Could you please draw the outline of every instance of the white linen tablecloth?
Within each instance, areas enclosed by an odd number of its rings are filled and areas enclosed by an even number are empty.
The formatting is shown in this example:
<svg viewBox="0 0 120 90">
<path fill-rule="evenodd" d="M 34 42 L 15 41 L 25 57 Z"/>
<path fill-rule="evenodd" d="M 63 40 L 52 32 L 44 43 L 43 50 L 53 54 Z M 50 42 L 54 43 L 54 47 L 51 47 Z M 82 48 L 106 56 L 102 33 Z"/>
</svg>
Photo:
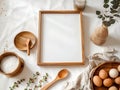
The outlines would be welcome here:
<svg viewBox="0 0 120 90">
<path fill-rule="evenodd" d="M 70 71 L 70 75 L 67 79 L 63 80 L 58 83 L 56 83 L 52 88 L 51 86 L 50 90 L 63 90 L 63 88 L 64 84 L 68 81 L 74 81 L 79 75 L 79 74 L 83 72 L 85 67 L 88 65 L 88 62 L 86 58 L 85 65 L 81 66 L 56 66 L 58 67 L 50 66 L 41 66 L 43 67 L 37 66 L 37 51 L 36 53 L 37 47 L 35 46 L 31 51 L 31 55 L 29 56 L 26 55 L 26 52 L 19 51 L 19 50 L 15 48 L 14 43 L 14 38 L 16 34 L 22 31 L 26 30 L 31 32 L 36 35 L 37 38 L 38 36 L 38 14 L 39 10 L 72 10 L 74 9 L 73 4 L 73 0 L 0 0 L 0 53 L 1 55 L 4 51 L 4 50 L 8 51 L 15 52 L 24 59 L 25 63 L 25 66 L 23 72 L 17 76 L 12 78 L 9 78 L 2 74 L 0 74 L 0 90 L 9 90 L 9 85 L 10 87 L 13 83 L 13 82 L 18 80 L 22 78 L 24 78 L 28 79 L 31 75 L 37 71 L 41 72 L 43 75 L 46 71 L 50 76 L 48 82 L 52 81 L 56 76 L 57 72 L 63 68 L 65 68 L 69 70 Z M 118 50 L 119 53 L 120 49 L 120 37 L 119 39 L 120 33 L 120 22 L 118 22 L 110 27 L 109 30 L 109 37 L 106 43 L 102 46 L 97 46 L 90 41 L 90 35 L 94 30 L 96 27 L 101 25 L 101 21 L 99 20 L 95 14 L 96 9 L 100 10 L 104 9 L 102 8 L 103 0 L 87 0 L 86 8 L 85 9 L 83 13 L 83 26 L 85 46 L 84 45 L 85 51 L 85 56 L 91 55 L 92 54 L 96 52 L 103 52 L 104 48 L 108 47 L 112 47 Z M 15 90 L 23 90 L 23 88 L 27 85 L 23 84 L 21 88 L 20 86 L 18 89 Z M 119 57 L 120 53 L 117 54 Z"/>
</svg>

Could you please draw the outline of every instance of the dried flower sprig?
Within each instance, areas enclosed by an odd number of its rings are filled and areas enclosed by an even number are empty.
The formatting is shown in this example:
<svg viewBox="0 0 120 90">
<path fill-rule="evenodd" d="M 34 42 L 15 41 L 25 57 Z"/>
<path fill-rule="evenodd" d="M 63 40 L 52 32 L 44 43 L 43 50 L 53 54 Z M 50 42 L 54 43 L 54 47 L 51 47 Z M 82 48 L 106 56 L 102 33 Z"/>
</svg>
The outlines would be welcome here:
<svg viewBox="0 0 120 90">
<path fill-rule="evenodd" d="M 34 83 L 35 83 L 35 82 L 40 74 L 39 72 L 35 72 L 37 73 L 33 74 L 31 78 L 30 77 L 27 83 L 26 82 L 27 85 L 25 89 L 23 90 L 33 90 L 31 89 L 30 89 L 30 85 Z"/>
<path fill-rule="evenodd" d="M 48 76 L 49 76 L 47 72 L 45 75 L 41 76 L 42 78 L 38 81 L 40 82 L 36 83 L 38 79 L 38 78 L 40 75 L 39 71 L 38 73 L 37 71 L 36 73 L 32 75 L 32 78 L 31 76 L 26 84 L 26 88 L 25 86 L 24 90 L 34 90 L 38 89 L 37 90 L 43 86 L 43 84 L 47 82 L 48 80 Z M 19 80 L 15 82 L 14 82 L 13 86 L 9 87 L 10 90 L 14 90 L 19 87 L 20 83 L 21 85 L 23 81 L 24 83 L 25 79 L 20 79 L 22 80 Z M 32 85 L 34 85 L 33 89 L 32 89 Z"/>
<path fill-rule="evenodd" d="M 37 83 L 39 84 L 34 86 L 34 90 L 38 89 L 36 88 L 41 88 L 43 84 L 44 83 L 48 81 L 48 76 L 49 76 L 47 72 L 43 77 L 42 75 L 42 79 L 40 79 L 39 83 Z"/>
<path fill-rule="evenodd" d="M 19 87 L 20 84 L 26 80 L 24 79 L 20 79 L 22 80 L 18 80 L 17 82 L 13 82 L 15 83 L 10 87 L 9 88 L 10 90 L 14 90 L 15 88 Z"/>
<path fill-rule="evenodd" d="M 102 12 L 98 10 L 97 9 L 96 14 L 98 17 L 99 18 L 101 19 L 103 24 L 108 27 L 115 23 L 118 18 L 120 18 L 120 0 L 104 0 L 104 2 L 103 6 L 105 10 L 105 11 Z"/>
</svg>

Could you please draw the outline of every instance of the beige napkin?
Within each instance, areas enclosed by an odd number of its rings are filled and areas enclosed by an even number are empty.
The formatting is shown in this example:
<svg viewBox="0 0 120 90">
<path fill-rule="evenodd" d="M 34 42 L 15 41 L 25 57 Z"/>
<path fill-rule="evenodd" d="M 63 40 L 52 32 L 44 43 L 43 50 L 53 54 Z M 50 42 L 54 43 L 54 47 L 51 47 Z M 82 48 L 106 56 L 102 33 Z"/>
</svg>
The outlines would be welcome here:
<svg viewBox="0 0 120 90">
<path fill-rule="evenodd" d="M 120 61 L 120 59 L 115 55 L 116 51 L 113 49 L 111 50 L 109 50 L 104 53 L 97 53 L 93 55 L 88 58 L 89 59 L 89 63 L 87 67 L 85 68 L 84 72 L 83 72 L 79 75 L 75 81 L 71 82 L 67 82 L 64 88 L 64 90 L 92 90 L 92 84 L 90 82 L 90 78 L 92 74 L 93 70 L 94 72 L 95 67 L 102 63 L 106 62 L 107 61 Z"/>
</svg>

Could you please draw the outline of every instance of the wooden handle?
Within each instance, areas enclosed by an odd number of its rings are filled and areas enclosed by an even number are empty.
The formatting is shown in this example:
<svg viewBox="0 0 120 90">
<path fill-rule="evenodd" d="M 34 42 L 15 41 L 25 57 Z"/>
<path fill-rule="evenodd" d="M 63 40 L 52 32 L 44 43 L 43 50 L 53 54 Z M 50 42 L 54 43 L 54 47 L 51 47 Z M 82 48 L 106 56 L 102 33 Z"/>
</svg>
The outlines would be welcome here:
<svg viewBox="0 0 120 90">
<path fill-rule="evenodd" d="M 56 79 L 49 83 L 47 85 L 40 89 L 41 90 L 46 90 L 50 87 L 56 82 L 60 79 L 57 78 Z"/>
<path fill-rule="evenodd" d="M 30 55 L 30 39 L 28 39 L 26 43 L 27 47 L 27 54 Z"/>
</svg>

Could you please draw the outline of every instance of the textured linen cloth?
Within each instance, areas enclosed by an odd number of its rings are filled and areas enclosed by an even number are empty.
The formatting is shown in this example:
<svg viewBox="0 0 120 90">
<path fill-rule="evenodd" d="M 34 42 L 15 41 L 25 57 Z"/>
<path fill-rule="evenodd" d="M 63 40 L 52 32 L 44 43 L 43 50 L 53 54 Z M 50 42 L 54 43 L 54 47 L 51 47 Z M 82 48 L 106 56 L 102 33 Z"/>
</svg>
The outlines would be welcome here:
<svg viewBox="0 0 120 90">
<path fill-rule="evenodd" d="M 67 83 L 64 90 L 93 90 L 92 87 L 91 79 L 90 79 L 95 69 L 98 65 L 102 63 L 107 62 L 106 59 L 109 61 L 115 61 L 120 62 L 120 60 L 115 54 L 114 56 L 115 51 L 113 50 L 111 51 L 107 51 L 107 53 L 97 53 L 90 57 L 89 58 L 89 64 L 84 70 L 84 72 L 83 72 L 79 75 L 75 81 L 71 82 L 67 82 Z M 108 53 L 109 52 L 111 53 Z"/>
</svg>

